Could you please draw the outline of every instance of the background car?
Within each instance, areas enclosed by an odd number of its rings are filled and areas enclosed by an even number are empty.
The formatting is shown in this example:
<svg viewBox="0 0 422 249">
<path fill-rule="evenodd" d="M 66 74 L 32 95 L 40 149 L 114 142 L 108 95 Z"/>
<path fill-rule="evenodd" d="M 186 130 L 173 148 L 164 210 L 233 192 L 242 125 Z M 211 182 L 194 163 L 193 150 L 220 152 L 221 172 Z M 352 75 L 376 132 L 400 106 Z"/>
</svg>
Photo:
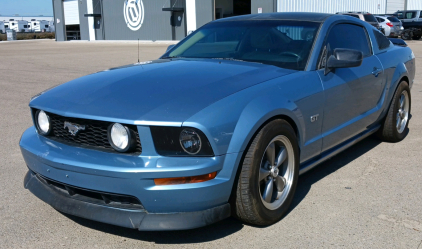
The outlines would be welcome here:
<svg viewBox="0 0 422 249">
<path fill-rule="evenodd" d="M 338 12 L 335 14 L 348 15 L 357 18 L 363 21 L 367 22 L 376 28 L 380 30 L 381 30 L 381 28 L 375 16 L 368 12 L 355 12 L 352 11 L 348 12 Z"/>
<path fill-rule="evenodd" d="M 402 21 L 404 29 L 402 34 L 402 38 L 408 40 L 406 39 L 410 39 L 419 40 L 422 36 L 422 11 L 420 10 L 407 10 L 405 11 L 397 11 L 397 12 L 393 14 L 399 19 Z"/>
<path fill-rule="evenodd" d="M 402 25 L 400 21 L 400 20 L 393 16 L 375 16 L 380 25 L 384 30 L 384 35 L 388 37 L 397 37 L 402 34 L 401 33 L 403 29 Z"/>
</svg>

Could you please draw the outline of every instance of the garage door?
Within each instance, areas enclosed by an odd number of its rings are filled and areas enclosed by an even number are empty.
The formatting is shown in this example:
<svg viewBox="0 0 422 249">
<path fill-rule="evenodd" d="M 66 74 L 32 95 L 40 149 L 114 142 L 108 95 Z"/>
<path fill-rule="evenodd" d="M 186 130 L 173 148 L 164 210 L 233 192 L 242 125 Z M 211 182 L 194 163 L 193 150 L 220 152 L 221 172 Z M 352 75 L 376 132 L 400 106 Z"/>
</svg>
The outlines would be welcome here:
<svg viewBox="0 0 422 249">
<path fill-rule="evenodd" d="M 387 14 L 391 14 L 394 13 L 399 10 L 404 10 L 405 8 L 405 0 L 387 0 Z"/>
<path fill-rule="evenodd" d="M 64 5 L 64 9 L 65 25 L 76 25 L 80 24 L 79 19 L 78 1 L 76 0 L 64 0 L 63 5 Z"/>
</svg>

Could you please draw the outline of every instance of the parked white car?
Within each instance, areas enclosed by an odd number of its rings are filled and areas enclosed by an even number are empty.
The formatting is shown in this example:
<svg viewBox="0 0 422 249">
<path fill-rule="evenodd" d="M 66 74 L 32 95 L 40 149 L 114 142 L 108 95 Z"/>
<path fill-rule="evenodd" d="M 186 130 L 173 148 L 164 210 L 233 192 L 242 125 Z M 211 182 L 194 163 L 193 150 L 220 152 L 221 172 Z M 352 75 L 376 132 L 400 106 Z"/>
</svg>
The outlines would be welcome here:
<svg viewBox="0 0 422 249">
<path fill-rule="evenodd" d="M 399 36 L 401 32 L 400 27 L 397 28 L 386 16 L 375 16 L 380 25 L 384 30 L 384 35 L 388 37 L 395 37 Z"/>
</svg>

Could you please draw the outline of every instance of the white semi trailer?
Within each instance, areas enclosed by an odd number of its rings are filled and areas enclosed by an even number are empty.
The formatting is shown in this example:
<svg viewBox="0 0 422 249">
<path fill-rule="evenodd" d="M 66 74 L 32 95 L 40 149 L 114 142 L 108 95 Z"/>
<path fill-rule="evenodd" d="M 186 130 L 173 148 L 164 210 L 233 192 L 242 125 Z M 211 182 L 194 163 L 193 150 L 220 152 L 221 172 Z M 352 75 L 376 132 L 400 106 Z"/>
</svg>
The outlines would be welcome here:
<svg viewBox="0 0 422 249">
<path fill-rule="evenodd" d="M 28 21 L 20 20 L 15 20 L 11 19 L 10 21 L 9 19 L 9 29 L 12 29 L 16 31 L 17 32 L 29 32 L 30 30 L 30 28 L 28 24 Z"/>
</svg>

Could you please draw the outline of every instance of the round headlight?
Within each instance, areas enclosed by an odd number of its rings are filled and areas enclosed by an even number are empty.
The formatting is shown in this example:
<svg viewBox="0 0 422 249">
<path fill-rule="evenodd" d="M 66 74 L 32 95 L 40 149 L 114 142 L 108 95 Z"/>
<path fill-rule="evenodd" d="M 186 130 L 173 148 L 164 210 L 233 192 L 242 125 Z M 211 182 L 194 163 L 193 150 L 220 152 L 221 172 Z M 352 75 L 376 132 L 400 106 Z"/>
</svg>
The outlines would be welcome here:
<svg viewBox="0 0 422 249">
<path fill-rule="evenodd" d="M 191 129 L 184 129 L 180 134 L 179 139 L 181 146 L 185 152 L 192 155 L 197 153 L 200 152 L 202 145 L 201 139 L 199 135 L 195 130 Z"/>
<path fill-rule="evenodd" d="M 43 111 L 41 110 L 36 113 L 36 118 L 37 126 L 38 130 L 41 135 L 47 135 L 49 134 L 51 130 L 50 120 L 49 116 Z"/>
<path fill-rule="evenodd" d="M 115 123 L 110 127 L 109 132 L 109 141 L 113 148 L 120 152 L 124 152 L 128 150 L 129 150 L 131 139 L 131 137 L 129 129 L 121 124 L 117 123 Z"/>
</svg>

